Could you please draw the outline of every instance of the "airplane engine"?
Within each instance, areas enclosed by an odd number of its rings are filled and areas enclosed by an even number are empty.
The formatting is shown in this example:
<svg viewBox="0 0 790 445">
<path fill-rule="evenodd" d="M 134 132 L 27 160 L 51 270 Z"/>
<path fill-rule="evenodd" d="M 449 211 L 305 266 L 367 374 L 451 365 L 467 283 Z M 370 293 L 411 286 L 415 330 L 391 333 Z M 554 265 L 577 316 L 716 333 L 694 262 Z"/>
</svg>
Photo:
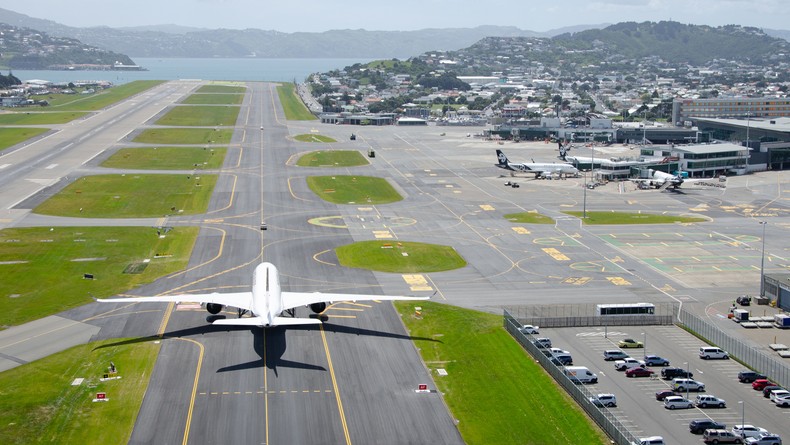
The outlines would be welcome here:
<svg viewBox="0 0 790 445">
<path fill-rule="evenodd" d="M 309 305 L 310 309 L 315 313 L 321 313 L 325 310 L 327 306 L 327 302 L 321 302 L 319 303 L 314 303 Z"/>
<path fill-rule="evenodd" d="M 214 315 L 218 314 L 223 308 L 223 305 L 215 303 L 207 303 L 206 306 L 207 311 L 211 314 Z"/>
</svg>

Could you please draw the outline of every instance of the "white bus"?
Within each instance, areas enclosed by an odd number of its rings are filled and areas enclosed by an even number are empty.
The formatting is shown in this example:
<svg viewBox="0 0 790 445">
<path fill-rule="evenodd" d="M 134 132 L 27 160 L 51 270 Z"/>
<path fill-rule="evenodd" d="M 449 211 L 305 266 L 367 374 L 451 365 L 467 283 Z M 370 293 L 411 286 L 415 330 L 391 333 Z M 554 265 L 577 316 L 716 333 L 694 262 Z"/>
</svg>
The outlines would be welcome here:
<svg viewBox="0 0 790 445">
<path fill-rule="evenodd" d="M 624 303 L 622 304 L 600 304 L 596 305 L 596 314 L 600 316 L 619 315 L 655 315 L 655 305 L 650 303 Z"/>
</svg>

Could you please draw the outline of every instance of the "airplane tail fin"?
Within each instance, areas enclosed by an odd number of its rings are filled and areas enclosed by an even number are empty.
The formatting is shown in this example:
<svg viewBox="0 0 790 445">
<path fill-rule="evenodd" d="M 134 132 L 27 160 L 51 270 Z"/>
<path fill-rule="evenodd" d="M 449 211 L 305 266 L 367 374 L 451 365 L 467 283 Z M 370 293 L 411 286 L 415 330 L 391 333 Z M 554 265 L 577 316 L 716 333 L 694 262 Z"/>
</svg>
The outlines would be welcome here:
<svg viewBox="0 0 790 445">
<path fill-rule="evenodd" d="M 507 168 L 509 161 L 505 154 L 500 150 L 498 148 L 496 151 L 498 162 L 497 166 L 505 168 Z"/>
</svg>

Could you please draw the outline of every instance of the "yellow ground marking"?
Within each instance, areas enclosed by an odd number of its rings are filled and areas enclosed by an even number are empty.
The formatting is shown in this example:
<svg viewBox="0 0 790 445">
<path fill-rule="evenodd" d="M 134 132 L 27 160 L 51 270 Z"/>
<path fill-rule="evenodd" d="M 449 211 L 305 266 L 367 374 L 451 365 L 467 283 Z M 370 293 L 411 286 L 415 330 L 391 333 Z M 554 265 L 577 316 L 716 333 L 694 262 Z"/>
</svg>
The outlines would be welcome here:
<svg viewBox="0 0 790 445">
<path fill-rule="evenodd" d="M 558 261 L 568 261 L 571 259 L 570 258 L 560 252 L 556 249 L 552 248 L 543 248 L 542 250 L 553 258 Z"/>
<path fill-rule="evenodd" d="M 530 234 L 531 232 L 527 229 L 523 227 L 512 227 L 512 230 L 519 234 Z"/>
<path fill-rule="evenodd" d="M 620 256 L 616 256 L 615 258 L 609 260 L 610 262 L 617 263 L 624 262 L 624 261 Z"/>
<path fill-rule="evenodd" d="M 364 310 L 365 309 L 355 308 L 345 308 L 333 307 L 330 309 L 340 311 L 346 311 L 363 312 Z"/>
<path fill-rule="evenodd" d="M 622 285 L 631 285 L 631 283 L 625 279 L 621 277 L 606 277 L 608 281 L 615 285 L 621 286 Z"/>
<path fill-rule="evenodd" d="M 487 204 L 484 204 L 479 206 L 482 210 L 487 211 L 493 211 L 496 209 L 492 206 Z"/>
<path fill-rule="evenodd" d="M 658 289 L 665 292 L 676 292 L 676 289 L 671 286 L 670 284 L 667 284 L 662 287 Z"/>
<path fill-rule="evenodd" d="M 188 441 L 194 407 L 195 398 L 197 394 L 197 388 L 201 370 L 204 352 L 204 346 L 199 342 L 188 338 L 174 337 L 171 339 L 190 342 L 196 344 L 199 349 L 198 361 L 197 361 L 193 386 L 190 398 L 189 405 L 185 427 L 182 443 L 182 445 L 187 445 Z"/>
<path fill-rule="evenodd" d="M 358 318 L 354 315 L 340 315 L 334 314 L 333 313 L 332 318 L 342 318 L 355 319 Z"/>
<path fill-rule="evenodd" d="M 420 274 L 414 275 L 402 275 L 402 277 L 406 283 L 410 286 L 410 290 L 415 291 L 429 291 L 434 289 L 428 284 L 427 278 Z"/>
<path fill-rule="evenodd" d="M 563 280 L 563 283 L 567 284 L 576 285 L 582 285 L 592 280 L 592 278 L 590 277 L 570 277 Z"/>
<path fill-rule="evenodd" d="M 167 218 L 165 217 L 161 217 L 163 218 L 158 218 L 155 224 L 158 227 L 162 227 L 166 224 Z"/>
<path fill-rule="evenodd" d="M 712 268 L 718 271 L 722 271 L 721 269 L 714 265 L 713 267 L 712 265 Z"/>
<path fill-rule="evenodd" d="M 364 304 L 351 301 L 346 301 L 342 302 L 338 302 L 338 304 L 346 304 L 354 306 L 364 307 L 365 308 L 370 308 L 374 306 L 372 305 Z"/>
<path fill-rule="evenodd" d="M 211 214 L 220 212 L 228 209 L 232 207 L 233 205 L 238 178 L 235 174 L 230 174 L 233 178 L 233 183 L 230 194 L 228 203 L 225 207 L 211 211 L 207 212 L 207 214 Z"/>
<path fill-rule="evenodd" d="M 318 325 L 320 330 L 323 343 L 327 359 L 328 367 L 339 412 L 342 428 L 344 432 L 346 445 L 351 445 L 350 435 L 348 430 L 339 390 L 329 350 L 325 332 L 323 325 Z M 268 436 L 266 443 L 268 443 Z"/>
<path fill-rule="evenodd" d="M 389 239 L 393 238 L 393 234 L 388 230 L 375 230 L 374 232 L 373 230 L 374 237 L 378 239 Z"/>
</svg>

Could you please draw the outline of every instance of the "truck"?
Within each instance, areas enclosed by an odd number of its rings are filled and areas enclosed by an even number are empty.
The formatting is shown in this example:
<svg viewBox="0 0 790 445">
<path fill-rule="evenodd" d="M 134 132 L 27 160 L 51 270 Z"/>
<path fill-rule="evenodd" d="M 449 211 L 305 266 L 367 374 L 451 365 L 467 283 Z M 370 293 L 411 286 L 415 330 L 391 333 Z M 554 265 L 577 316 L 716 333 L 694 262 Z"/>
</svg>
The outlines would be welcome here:
<svg viewBox="0 0 790 445">
<path fill-rule="evenodd" d="M 622 360 L 616 360 L 614 364 L 615 369 L 619 371 L 624 371 L 636 367 L 645 367 L 645 361 L 632 358 L 629 357 Z"/>
<path fill-rule="evenodd" d="M 784 314 L 774 314 L 774 326 L 781 329 L 786 329 L 790 328 L 790 315 Z"/>
<path fill-rule="evenodd" d="M 737 322 L 741 322 L 748 321 L 749 319 L 749 312 L 748 310 L 738 309 L 734 309 L 733 311 L 734 321 Z"/>
<path fill-rule="evenodd" d="M 597 383 L 598 379 L 597 375 L 591 372 L 587 367 L 581 366 L 565 366 L 564 371 L 565 375 L 572 381 L 575 383 L 590 383 L 592 384 Z"/>
</svg>

